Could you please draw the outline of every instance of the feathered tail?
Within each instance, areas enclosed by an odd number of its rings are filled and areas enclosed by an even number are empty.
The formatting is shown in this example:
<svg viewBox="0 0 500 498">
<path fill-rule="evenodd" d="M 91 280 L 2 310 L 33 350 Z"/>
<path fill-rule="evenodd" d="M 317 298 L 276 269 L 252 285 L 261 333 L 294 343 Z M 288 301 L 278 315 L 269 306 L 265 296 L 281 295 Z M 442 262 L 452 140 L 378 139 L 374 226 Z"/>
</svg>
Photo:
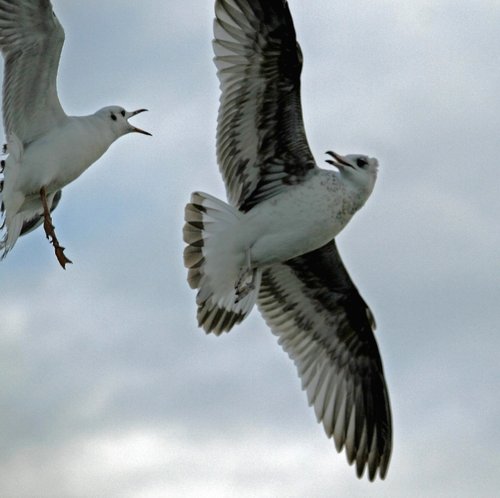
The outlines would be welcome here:
<svg viewBox="0 0 500 498">
<path fill-rule="evenodd" d="M 184 241 L 188 244 L 184 251 L 184 263 L 188 271 L 188 281 L 191 288 L 198 289 L 196 301 L 198 306 L 197 316 L 199 325 L 207 332 L 213 332 L 217 335 L 229 330 L 246 317 L 253 307 L 256 301 L 261 278 L 261 270 L 250 271 L 251 282 L 246 288 L 244 294 L 239 293 L 238 282 L 245 271 L 246 257 L 245 253 L 236 249 L 235 230 L 243 214 L 235 208 L 212 196 L 199 192 L 194 192 L 191 197 L 191 201 L 185 208 L 185 224 L 183 230 Z"/>
<path fill-rule="evenodd" d="M 4 148 L 3 153 L 8 152 L 8 157 L 1 158 L 0 201 L 0 217 L 1 221 L 0 232 L 1 236 L 0 243 L 1 258 L 3 259 L 12 248 L 16 242 L 21 232 L 23 224 L 23 215 L 17 212 L 18 208 L 22 205 L 24 198 L 12 191 L 13 186 L 14 186 L 20 169 L 22 157 L 24 150 L 22 143 L 15 134 L 10 134 L 8 138 L 8 143 Z"/>
</svg>

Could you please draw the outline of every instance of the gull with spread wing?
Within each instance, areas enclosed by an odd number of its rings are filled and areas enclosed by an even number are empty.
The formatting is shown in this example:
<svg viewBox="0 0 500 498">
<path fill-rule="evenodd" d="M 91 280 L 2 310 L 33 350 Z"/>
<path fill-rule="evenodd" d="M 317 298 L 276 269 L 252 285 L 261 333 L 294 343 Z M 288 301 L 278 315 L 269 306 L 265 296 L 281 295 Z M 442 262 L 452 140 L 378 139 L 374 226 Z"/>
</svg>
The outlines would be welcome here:
<svg viewBox="0 0 500 498">
<path fill-rule="evenodd" d="M 283 0 L 217 0 L 215 4 L 214 43 L 215 58 L 221 90 L 217 135 L 217 156 L 230 205 L 206 193 L 194 192 L 185 210 L 184 240 L 186 244 L 184 259 L 190 286 L 197 289 L 198 323 L 205 331 L 219 335 L 243 320 L 257 302 L 260 311 L 281 345 L 295 363 L 308 399 L 328 436 L 333 438 L 338 451 L 345 447 L 349 464 L 355 463 L 357 474 L 360 478 L 366 467 L 370 481 L 377 475 L 385 477 L 390 459 L 392 434 L 390 404 L 380 356 L 373 332 L 375 327 L 373 315 L 345 270 L 334 239 L 367 200 L 375 185 L 378 160 L 362 155 L 340 155 L 330 151 L 328 162 L 336 168 L 328 171 L 317 166 L 308 145 L 303 124 L 300 95 L 301 54 L 287 2 Z"/>
<path fill-rule="evenodd" d="M 62 27 L 53 11 L 50 0 L 0 0 L 0 49 L 5 59 L 3 91 L 3 120 L 7 143 L 3 151 L 9 155 L 1 161 L 0 208 L 2 220 L 0 247 L 2 259 L 12 249 L 19 236 L 29 232 L 43 223 L 46 235 L 54 246 L 56 256 L 62 267 L 71 262 L 64 254 L 64 249 L 57 240 L 51 218 L 51 213 L 57 205 L 61 196 L 61 189 L 77 178 L 92 164 L 103 155 L 112 143 L 120 137 L 131 132 L 151 134 L 130 124 L 128 119 L 144 111 L 143 109 L 130 112 L 118 106 L 107 106 L 88 116 L 67 116 L 62 107 L 57 94 L 56 81 L 60 57 L 65 35 Z"/>
</svg>

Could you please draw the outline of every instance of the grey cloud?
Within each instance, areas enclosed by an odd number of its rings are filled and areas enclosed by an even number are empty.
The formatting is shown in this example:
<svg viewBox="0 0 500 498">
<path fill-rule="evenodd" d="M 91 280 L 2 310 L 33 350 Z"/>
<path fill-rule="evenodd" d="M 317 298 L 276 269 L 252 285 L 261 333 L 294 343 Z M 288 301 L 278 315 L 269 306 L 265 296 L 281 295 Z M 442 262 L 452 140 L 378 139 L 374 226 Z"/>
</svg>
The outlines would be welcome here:
<svg viewBox="0 0 500 498">
<path fill-rule="evenodd" d="M 114 145 L 107 156 L 66 190 L 54 221 L 74 265 L 61 272 L 41 231 L 24 238 L 1 264 L 0 387 L 0 495 L 69 496 L 74 489 L 82 496 L 215 496 L 384 496 L 490 497 L 497 492 L 499 402 L 496 393 L 499 310 L 498 260 L 498 115 L 498 10 L 494 2 L 454 4 L 447 2 L 388 3 L 355 1 L 348 4 L 290 2 L 304 54 L 303 102 L 309 141 L 319 163 L 327 149 L 373 153 L 381 159 L 380 177 L 372 198 L 339 238 L 339 246 L 351 274 L 374 312 L 395 417 L 395 450 L 386 482 L 372 484 L 359 481 L 316 423 L 294 369 L 257 313 L 226 337 L 208 337 L 196 327 L 194 293 L 187 287 L 182 261 L 182 211 L 192 189 L 224 195 L 215 160 L 214 143 L 218 93 L 211 51 L 212 4 L 146 1 L 134 6 L 118 2 L 53 3 L 65 25 L 67 41 L 62 60 L 60 87 L 68 111 L 87 113 L 110 102 L 150 107 L 139 123 L 154 134 L 151 140 L 131 136 Z"/>
</svg>

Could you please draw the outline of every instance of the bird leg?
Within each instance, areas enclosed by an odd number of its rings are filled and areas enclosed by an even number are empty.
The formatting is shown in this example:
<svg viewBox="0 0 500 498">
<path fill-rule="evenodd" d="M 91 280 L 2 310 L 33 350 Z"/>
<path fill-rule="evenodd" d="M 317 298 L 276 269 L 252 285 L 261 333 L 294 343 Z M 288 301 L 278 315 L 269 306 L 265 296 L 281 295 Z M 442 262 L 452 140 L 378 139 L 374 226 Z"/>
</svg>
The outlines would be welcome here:
<svg viewBox="0 0 500 498">
<path fill-rule="evenodd" d="M 255 287 L 254 283 L 256 270 L 252 270 L 250 252 L 249 248 L 246 253 L 246 266 L 242 267 L 240 272 L 235 286 L 236 294 L 235 303 L 237 303 L 249 294 Z"/>
<path fill-rule="evenodd" d="M 40 191 L 40 195 L 43 208 L 44 212 L 44 221 L 43 225 L 46 235 L 47 239 L 49 239 L 54 248 L 56 257 L 61 266 L 65 269 L 65 265 L 73 262 L 64 255 L 64 247 L 61 247 L 55 234 L 55 228 L 52 222 L 50 211 L 48 206 L 46 192 L 45 187 L 42 187 Z"/>
</svg>

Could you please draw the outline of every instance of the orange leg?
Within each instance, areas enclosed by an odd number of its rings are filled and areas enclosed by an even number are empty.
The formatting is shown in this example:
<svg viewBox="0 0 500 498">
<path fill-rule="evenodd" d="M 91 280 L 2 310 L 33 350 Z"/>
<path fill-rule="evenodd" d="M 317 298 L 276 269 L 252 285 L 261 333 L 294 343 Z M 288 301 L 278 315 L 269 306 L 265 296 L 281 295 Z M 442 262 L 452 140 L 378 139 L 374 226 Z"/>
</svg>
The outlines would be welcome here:
<svg viewBox="0 0 500 498">
<path fill-rule="evenodd" d="M 40 195 L 43 208 L 44 212 L 44 222 L 43 224 L 47 239 L 49 239 L 54 248 L 56 257 L 61 266 L 65 269 L 65 265 L 73 262 L 64 255 L 64 247 L 60 246 L 60 245 L 55 234 L 55 228 L 52 222 L 52 220 L 48 206 L 46 194 L 45 187 L 42 187 L 40 191 Z"/>
</svg>

